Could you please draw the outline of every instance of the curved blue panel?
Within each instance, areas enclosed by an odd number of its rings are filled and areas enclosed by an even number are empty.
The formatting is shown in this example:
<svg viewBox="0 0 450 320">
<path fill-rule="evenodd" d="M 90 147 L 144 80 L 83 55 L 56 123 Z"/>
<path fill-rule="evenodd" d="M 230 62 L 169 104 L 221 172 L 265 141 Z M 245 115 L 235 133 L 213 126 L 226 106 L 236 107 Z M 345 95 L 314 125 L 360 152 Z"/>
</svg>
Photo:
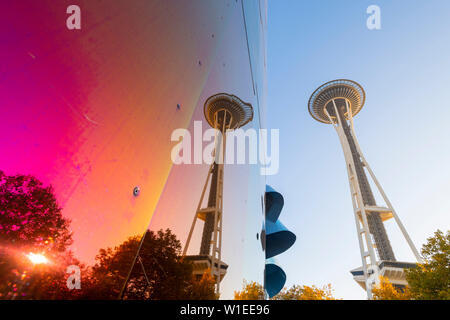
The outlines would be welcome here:
<svg viewBox="0 0 450 320">
<path fill-rule="evenodd" d="M 278 219 L 282 209 L 284 205 L 284 199 L 282 195 L 278 192 L 275 191 L 271 186 L 267 185 L 266 186 L 266 200 L 265 198 L 266 206 L 266 219 L 270 220 L 274 222 Z"/>
<path fill-rule="evenodd" d="M 277 265 L 274 259 L 269 259 L 266 261 L 265 276 L 265 288 L 270 298 L 274 297 L 277 294 L 281 291 L 284 286 L 286 282 L 286 275 L 282 268 Z"/>
<path fill-rule="evenodd" d="M 296 240 L 296 235 L 290 231 L 279 221 L 273 222 L 267 219 L 266 224 L 266 259 L 270 258 L 284 252 L 292 246 Z"/>
</svg>

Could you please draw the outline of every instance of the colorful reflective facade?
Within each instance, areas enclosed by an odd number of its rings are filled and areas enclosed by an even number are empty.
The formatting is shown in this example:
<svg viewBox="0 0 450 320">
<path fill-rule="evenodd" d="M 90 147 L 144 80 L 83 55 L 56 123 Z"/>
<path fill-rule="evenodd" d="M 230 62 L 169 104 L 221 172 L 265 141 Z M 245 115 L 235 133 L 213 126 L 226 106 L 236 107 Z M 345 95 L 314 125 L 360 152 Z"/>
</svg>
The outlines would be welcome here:
<svg viewBox="0 0 450 320">
<path fill-rule="evenodd" d="M 147 229 L 154 231 L 169 229 L 184 246 L 208 170 L 209 164 L 173 164 L 170 153 L 177 142 L 171 141 L 171 133 L 178 128 L 188 129 L 194 141 L 194 121 L 201 121 L 205 131 L 208 126 L 203 113 L 204 102 L 212 95 L 223 92 L 235 95 L 252 105 L 255 118 L 243 128 L 265 128 L 266 63 L 265 58 L 266 0 L 212 1 L 193 0 L 187 1 L 124 1 L 76 1 L 81 9 L 82 30 L 68 30 L 66 26 L 67 8 L 71 3 L 64 1 L 28 1 L 1 2 L 0 10 L 8 13 L 1 19 L 0 82 L 0 169 L 3 173 L 3 186 L 8 177 L 32 176 L 46 187 L 50 186 L 63 217 L 68 220 L 73 242 L 66 248 L 80 264 L 88 268 L 100 262 L 96 257 L 100 249 L 115 248 L 134 235 L 140 237 Z M 260 166 L 253 164 L 237 164 L 224 167 L 224 200 L 222 257 L 229 267 L 221 285 L 221 298 L 233 298 L 233 291 L 241 289 L 243 279 L 263 283 L 265 257 L 260 237 L 263 226 L 265 176 L 260 175 Z M 27 219 L 22 219 L 12 225 L 6 216 L 13 211 L 7 202 L 1 202 L 0 209 L 3 216 L 0 224 L 2 257 L 14 254 L 22 257 L 17 266 L 1 269 L 2 275 L 15 274 L 0 284 L 3 298 L 49 298 L 36 289 L 24 290 L 33 286 L 32 272 L 24 255 L 32 251 L 46 252 L 46 246 L 58 242 L 50 236 L 39 238 L 40 244 L 34 247 L 7 241 L 27 228 Z M 199 228 L 194 233 L 188 254 L 199 254 L 201 233 Z M 57 268 L 63 264 L 56 255 L 47 268 Z M 133 249 L 123 258 L 130 267 L 135 256 Z M 114 293 L 119 292 L 125 278 L 119 277 L 114 286 Z M 4 200 L 19 193 L 3 188 Z M 50 298 L 65 298 L 56 291 Z M 170 278 L 170 270 L 164 270 L 165 275 Z M 99 268 L 99 272 L 116 272 Z"/>
</svg>

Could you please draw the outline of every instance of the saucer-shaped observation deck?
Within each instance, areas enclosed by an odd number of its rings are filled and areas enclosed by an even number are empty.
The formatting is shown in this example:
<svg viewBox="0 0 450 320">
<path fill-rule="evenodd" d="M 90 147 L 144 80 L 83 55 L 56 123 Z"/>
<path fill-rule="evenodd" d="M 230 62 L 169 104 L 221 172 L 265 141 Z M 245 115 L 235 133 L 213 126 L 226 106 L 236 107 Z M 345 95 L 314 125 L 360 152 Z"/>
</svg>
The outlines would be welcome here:
<svg viewBox="0 0 450 320">
<path fill-rule="evenodd" d="M 337 105 L 345 105 L 346 100 L 349 105 L 352 115 L 355 116 L 363 107 L 365 100 L 365 93 L 361 85 L 354 81 L 343 79 L 338 79 L 326 83 L 317 88 L 311 96 L 308 103 L 309 112 L 313 118 L 320 122 L 329 124 L 331 123 L 325 111 L 328 110 L 330 115 L 334 117 L 334 112 L 333 99 Z M 348 120 L 348 116 L 346 112 L 345 115 Z"/>
<path fill-rule="evenodd" d="M 250 122 L 253 118 L 253 109 L 251 104 L 244 102 L 236 96 L 223 93 L 219 93 L 208 98 L 204 106 L 204 114 L 207 121 L 211 127 L 215 128 L 215 118 L 216 116 L 220 118 L 219 122 L 225 116 L 221 113 L 226 113 L 226 125 L 227 129 L 234 129 L 239 128 Z"/>
</svg>

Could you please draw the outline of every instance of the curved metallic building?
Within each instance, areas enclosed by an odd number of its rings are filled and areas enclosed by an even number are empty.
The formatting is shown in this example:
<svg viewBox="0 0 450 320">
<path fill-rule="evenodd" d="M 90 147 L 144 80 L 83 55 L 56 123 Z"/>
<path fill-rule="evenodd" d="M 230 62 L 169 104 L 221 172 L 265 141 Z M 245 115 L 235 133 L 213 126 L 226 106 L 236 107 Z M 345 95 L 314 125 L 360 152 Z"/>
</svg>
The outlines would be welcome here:
<svg viewBox="0 0 450 320">
<path fill-rule="evenodd" d="M 184 248 L 209 166 L 194 156 L 209 144 L 201 137 L 211 121 L 204 113 L 204 105 L 209 97 L 225 92 L 246 102 L 253 107 L 253 120 L 242 123 L 244 129 L 265 127 L 266 79 L 266 0 L 213 1 L 117 0 L 113 1 L 85 0 L 77 1 L 81 11 L 81 30 L 69 30 L 65 24 L 69 16 L 66 2 L 22 0 L 0 4 L 0 11 L 9 13 L 0 20 L 2 41 L 6 49 L 1 51 L 0 84 L 0 116 L 3 121 L 0 131 L 0 170 L 7 177 L 32 176 L 52 190 L 63 217 L 68 221 L 73 243 L 66 248 L 77 261 L 75 265 L 89 268 L 109 260 L 107 248 L 123 250 L 126 262 L 122 269 L 137 268 L 127 276 L 119 275 L 109 289 L 107 298 L 118 295 L 128 278 L 140 279 L 136 275 L 152 256 L 137 253 L 137 247 L 126 242 L 132 236 L 139 238 L 147 231 L 169 230 L 180 243 L 179 252 Z M 264 219 L 263 197 L 265 189 L 265 178 L 259 174 L 259 165 L 225 165 L 224 203 L 222 258 L 228 265 L 227 274 L 221 282 L 220 298 L 233 298 L 233 291 L 241 289 L 243 280 L 263 282 L 265 255 L 259 239 Z M 190 139 L 192 148 L 191 163 L 174 164 L 170 156 L 177 141 L 172 141 L 171 136 L 176 129 L 185 129 L 190 133 L 182 139 Z M 57 291 L 50 297 L 37 289 L 29 290 L 17 277 L 14 287 L 0 282 L 1 298 L 61 298 Z M 35 248 L 17 247 L 0 236 L 0 250 L 8 250 L 21 257 Z M 197 255 L 201 242 L 201 232 L 195 229 L 187 255 Z M 46 245 L 57 240 L 42 238 L 41 253 L 45 254 Z M 95 269 L 100 277 L 117 271 L 100 268 Z M 141 298 L 152 298 L 152 292 L 147 290 Z M 24 259 L 20 269 L 31 268 Z M 27 227 L 26 222 L 10 231 Z M 171 277 L 169 270 L 162 270 L 163 275 Z M 54 269 L 62 264 L 52 261 Z M 145 241 L 140 241 L 141 248 L 146 248 Z"/>
</svg>

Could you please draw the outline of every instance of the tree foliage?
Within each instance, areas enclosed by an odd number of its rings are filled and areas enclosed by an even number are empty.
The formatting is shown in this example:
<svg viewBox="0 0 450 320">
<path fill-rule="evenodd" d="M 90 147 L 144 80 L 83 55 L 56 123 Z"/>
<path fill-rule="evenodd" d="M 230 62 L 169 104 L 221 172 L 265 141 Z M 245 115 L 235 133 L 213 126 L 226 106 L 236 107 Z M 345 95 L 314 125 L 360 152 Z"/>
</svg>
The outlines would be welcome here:
<svg viewBox="0 0 450 320">
<path fill-rule="evenodd" d="M 214 279 L 209 270 L 207 270 L 200 279 L 191 279 L 190 285 L 187 288 L 187 293 L 184 299 L 191 300 L 216 300 L 220 297 L 215 293 L 215 283 Z"/>
<path fill-rule="evenodd" d="M 337 300 L 333 297 L 331 283 L 321 288 L 314 286 L 306 286 L 294 285 L 288 289 L 284 288 L 280 293 L 273 298 L 275 300 Z"/>
<path fill-rule="evenodd" d="M 406 276 L 413 298 L 419 300 L 450 300 L 450 230 L 445 234 L 439 230 L 435 232 L 434 236 L 427 239 L 427 243 L 423 245 L 421 253 L 425 263 L 419 264 L 417 268 L 406 270 Z"/>
<path fill-rule="evenodd" d="M 39 249 L 47 251 L 64 251 L 72 242 L 72 237 L 69 228 L 70 221 L 62 216 L 60 208 L 55 197 L 51 186 L 44 187 L 42 182 L 30 175 L 23 175 L 7 176 L 0 170 L 0 242 L 19 247 L 25 247 L 36 250 Z"/>
<path fill-rule="evenodd" d="M 192 274 L 192 267 L 191 263 L 184 261 L 181 254 L 181 245 L 172 232 L 168 229 L 156 231 L 147 231 L 137 259 L 130 276 L 124 295 L 124 299 L 151 299 L 155 300 L 194 299 L 216 299 L 214 292 L 214 280 L 206 274 L 197 281 Z M 114 249 L 101 249 L 96 258 L 97 262 L 92 269 L 92 288 L 86 291 L 86 298 L 95 299 L 117 299 L 131 267 L 139 247 L 140 237 L 132 237 Z"/>
<path fill-rule="evenodd" d="M 378 285 L 373 287 L 372 290 L 373 300 L 412 300 L 412 295 L 408 286 L 403 289 L 396 288 L 386 277 L 380 276 L 380 281 Z"/>
<path fill-rule="evenodd" d="M 264 300 L 264 289 L 262 285 L 254 281 L 248 282 L 244 279 L 243 285 L 243 289 L 240 291 L 234 291 L 234 299 L 237 300 Z"/>
<path fill-rule="evenodd" d="M 45 187 L 41 181 L 31 175 L 23 175 L 7 176 L 0 170 L 0 240 L 1 244 L 0 249 L 0 298 L 7 299 L 29 299 L 34 298 L 49 299 L 64 296 L 68 293 L 65 286 L 66 266 L 72 264 L 79 264 L 67 248 L 72 242 L 72 237 L 69 227 L 70 221 L 62 216 L 61 209 L 57 202 L 51 186 Z M 29 253 L 43 254 L 50 261 L 47 265 L 33 265 L 27 257 Z"/>
<path fill-rule="evenodd" d="M 285 288 L 271 300 L 335 300 L 332 293 L 332 288 L 330 284 L 329 284 L 321 288 L 314 286 L 306 286 L 294 285 L 289 288 Z M 262 285 L 256 282 L 248 282 L 244 281 L 243 288 L 241 291 L 235 291 L 234 296 L 235 300 L 260 300 L 264 299 L 264 289 Z"/>
<path fill-rule="evenodd" d="M 373 289 L 373 298 L 377 300 L 450 300 L 450 230 L 445 234 L 439 230 L 435 232 L 434 236 L 427 239 L 427 243 L 423 245 L 421 252 L 424 262 L 420 264 L 415 268 L 405 270 L 408 286 L 403 289 L 399 289 L 393 286 L 387 278 L 381 277 L 380 284 Z"/>
</svg>

